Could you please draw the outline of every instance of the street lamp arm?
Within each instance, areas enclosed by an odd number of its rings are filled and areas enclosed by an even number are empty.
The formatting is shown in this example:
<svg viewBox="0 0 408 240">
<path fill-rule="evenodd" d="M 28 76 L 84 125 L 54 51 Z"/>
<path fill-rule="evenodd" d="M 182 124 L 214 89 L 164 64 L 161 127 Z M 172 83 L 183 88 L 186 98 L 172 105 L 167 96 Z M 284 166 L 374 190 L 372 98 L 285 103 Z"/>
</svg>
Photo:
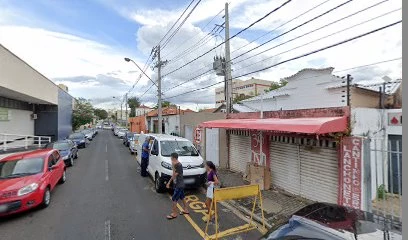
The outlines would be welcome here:
<svg viewBox="0 0 408 240">
<path fill-rule="evenodd" d="M 150 80 L 157 88 L 157 83 L 152 80 L 139 66 L 134 60 L 126 57 L 126 58 L 123 59 L 127 62 L 132 62 L 135 66 L 136 64 L 136 67 Z"/>
</svg>

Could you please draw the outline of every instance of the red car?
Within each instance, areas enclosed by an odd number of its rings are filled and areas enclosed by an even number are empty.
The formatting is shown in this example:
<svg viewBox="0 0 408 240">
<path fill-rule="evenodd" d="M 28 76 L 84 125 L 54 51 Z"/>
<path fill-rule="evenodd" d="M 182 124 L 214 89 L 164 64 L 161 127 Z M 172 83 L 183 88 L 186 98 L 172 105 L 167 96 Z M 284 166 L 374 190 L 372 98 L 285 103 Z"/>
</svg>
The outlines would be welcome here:
<svg viewBox="0 0 408 240">
<path fill-rule="evenodd" d="M 0 160 L 0 216 L 7 215 L 28 210 L 40 205 L 43 207 L 49 206 L 51 202 L 51 192 L 58 183 L 64 183 L 66 180 L 66 168 L 64 162 L 56 149 L 43 149 L 30 152 L 15 154 Z"/>
</svg>

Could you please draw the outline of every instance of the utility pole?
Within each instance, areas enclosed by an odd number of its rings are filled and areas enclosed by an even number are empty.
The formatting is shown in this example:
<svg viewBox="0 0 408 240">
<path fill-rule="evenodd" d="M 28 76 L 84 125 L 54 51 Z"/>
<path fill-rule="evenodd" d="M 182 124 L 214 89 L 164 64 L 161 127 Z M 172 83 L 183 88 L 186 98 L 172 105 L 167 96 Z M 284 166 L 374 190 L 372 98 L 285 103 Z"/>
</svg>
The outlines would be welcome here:
<svg viewBox="0 0 408 240">
<path fill-rule="evenodd" d="M 226 57 L 225 62 L 226 64 L 225 69 L 226 89 L 225 95 L 226 97 L 226 108 L 227 114 L 232 113 L 232 99 L 233 101 L 232 92 L 232 79 L 231 72 L 230 51 L 230 42 L 229 37 L 230 39 L 229 32 L 229 18 L 228 3 L 225 3 L 225 59 Z"/>
<path fill-rule="evenodd" d="M 128 93 L 126 93 L 125 96 L 125 118 L 126 124 L 125 122 L 126 129 L 128 126 L 128 102 L 127 104 L 128 100 Z"/>
<path fill-rule="evenodd" d="M 120 119 L 120 123 L 122 123 L 123 119 L 123 115 L 122 117 L 123 112 L 122 108 L 123 104 L 123 100 L 122 99 L 121 106 Z"/>
<path fill-rule="evenodd" d="M 157 66 L 158 72 L 157 86 L 158 88 L 158 133 L 161 134 L 162 132 L 162 100 L 161 81 L 161 68 L 168 62 L 166 61 L 161 61 L 160 49 L 160 45 L 158 45 L 155 49 L 155 57 L 156 55 L 158 60 L 155 66 L 156 68 Z"/>
</svg>

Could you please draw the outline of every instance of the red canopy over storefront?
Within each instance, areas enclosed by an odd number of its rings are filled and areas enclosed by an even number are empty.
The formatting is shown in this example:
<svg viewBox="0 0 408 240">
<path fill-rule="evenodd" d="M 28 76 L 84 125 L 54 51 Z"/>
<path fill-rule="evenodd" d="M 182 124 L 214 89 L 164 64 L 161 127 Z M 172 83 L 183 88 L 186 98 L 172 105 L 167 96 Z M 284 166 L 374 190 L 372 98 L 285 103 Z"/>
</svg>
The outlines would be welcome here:
<svg viewBox="0 0 408 240">
<path fill-rule="evenodd" d="M 200 126 L 206 128 L 214 128 L 237 129 L 243 129 L 258 130 L 271 131 L 286 132 L 310 134 L 324 134 L 336 132 L 344 132 L 347 128 L 347 117 L 343 116 L 344 117 L 330 117 L 308 118 L 300 118 L 282 119 L 278 118 L 256 119 L 225 119 L 209 121 L 201 123 Z"/>
</svg>

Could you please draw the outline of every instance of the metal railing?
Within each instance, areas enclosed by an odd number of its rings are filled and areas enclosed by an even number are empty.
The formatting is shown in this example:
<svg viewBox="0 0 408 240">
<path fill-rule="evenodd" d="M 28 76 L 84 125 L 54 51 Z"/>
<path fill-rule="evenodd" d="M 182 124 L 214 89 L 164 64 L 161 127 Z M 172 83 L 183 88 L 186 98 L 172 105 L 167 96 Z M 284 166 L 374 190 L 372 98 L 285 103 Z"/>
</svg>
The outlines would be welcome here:
<svg viewBox="0 0 408 240">
<path fill-rule="evenodd" d="M 372 175 L 371 177 L 373 198 L 372 205 L 372 212 L 385 218 L 390 219 L 392 225 L 400 225 L 402 221 L 402 140 L 389 138 L 387 140 L 381 139 L 371 139 L 370 155 L 371 159 L 371 171 Z"/>
<path fill-rule="evenodd" d="M 12 149 L 16 149 L 20 148 L 27 149 L 30 147 L 36 147 L 40 148 L 45 144 L 46 144 L 52 141 L 50 136 L 40 136 L 28 135 L 6 134 L 0 133 L 0 150 L 5 151 Z"/>
</svg>

